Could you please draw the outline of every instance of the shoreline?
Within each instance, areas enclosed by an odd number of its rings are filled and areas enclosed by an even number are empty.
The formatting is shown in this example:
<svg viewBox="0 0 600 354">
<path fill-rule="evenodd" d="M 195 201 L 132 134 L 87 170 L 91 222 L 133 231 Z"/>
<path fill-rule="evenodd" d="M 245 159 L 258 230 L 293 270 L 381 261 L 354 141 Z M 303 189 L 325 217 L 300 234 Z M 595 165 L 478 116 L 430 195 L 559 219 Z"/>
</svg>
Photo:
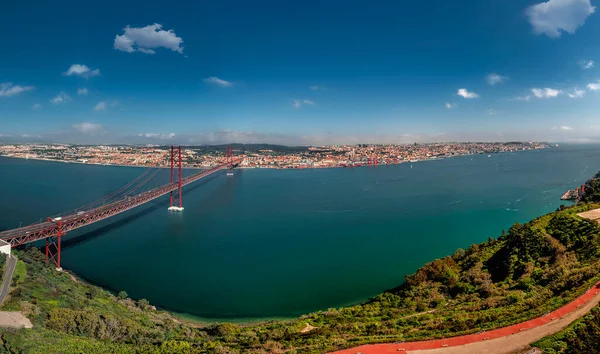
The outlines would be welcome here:
<svg viewBox="0 0 600 354">
<path fill-rule="evenodd" d="M 482 155 L 496 155 L 508 153 L 515 154 L 513 153 L 528 152 L 548 149 L 552 146 L 547 147 L 510 151 L 488 152 L 473 153 L 438 157 L 434 157 L 426 159 L 408 160 L 401 160 L 396 163 L 366 164 L 362 163 L 354 165 L 342 164 L 344 165 L 308 166 L 256 166 L 252 167 L 248 166 L 238 166 L 237 169 L 270 169 L 293 170 L 327 169 L 340 168 L 348 168 L 371 167 L 400 165 L 408 163 L 414 163 L 432 161 L 437 161 L 451 158 L 471 156 Z M 170 166 L 157 166 L 137 165 L 92 163 L 77 161 L 72 161 L 52 159 L 40 157 L 23 157 L 11 155 L 0 155 L 0 158 L 5 157 L 15 159 L 53 162 L 71 164 L 77 164 L 93 166 L 120 167 L 151 168 L 170 169 Z M 197 166 L 183 166 L 183 169 L 206 170 L 215 166 L 198 167 Z"/>
<path fill-rule="evenodd" d="M 291 321 L 303 315 L 255 317 L 205 317 L 153 304 L 157 308 L 170 314 L 180 320 L 202 326 L 218 323 L 233 323 L 243 325 L 247 325 L 262 324 L 274 321 Z M 28 159 L 16 156 L 6 155 L 0 155 L 0 158 L 5 157 L 15 159 L 77 164 L 95 166 L 120 167 L 138 167 L 153 168 L 149 166 L 87 163 L 76 161 L 69 161 L 41 158 L 30 158 Z M 486 153 L 475 153 L 469 154 L 451 156 L 440 158 L 433 158 L 422 160 L 402 161 L 397 164 L 362 165 L 354 167 L 374 167 L 396 165 L 421 162 L 436 161 L 452 158 L 458 158 L 479 155 L 486 155 Z M 323 166 L 321 167 L 295 168 L 261 167 L 239 167 L 237 168 L 250 170 L 261 169 L 306 170 L 336 168 L 345 168 L 342 166 Z M 98 284 L 82 277 L 72 270 L 66 269 L 73 275 L 83 282 L 102 288 L 116 295 L 118 291 L 106 286 Z M 371 296 L 334 306 L 340 308 L 358 305 L 387 290 L 384 289 Z M 505 153 L 514 154 L 520 152 L 529 152 L 548 149 L 547 147 L 542 149 L 531 149 L 515 151 L 511 151 L 492 153 L 494 155 L 507 154 Z M 310 313 L 327 310 L 325 309 L 316 309 L 307 313 Z M 198 167 L 184 167 L 184 169 L 203 169 Z M 170 168 L 167 166 L 155 166 L 154 168 Z"/>
</svg>

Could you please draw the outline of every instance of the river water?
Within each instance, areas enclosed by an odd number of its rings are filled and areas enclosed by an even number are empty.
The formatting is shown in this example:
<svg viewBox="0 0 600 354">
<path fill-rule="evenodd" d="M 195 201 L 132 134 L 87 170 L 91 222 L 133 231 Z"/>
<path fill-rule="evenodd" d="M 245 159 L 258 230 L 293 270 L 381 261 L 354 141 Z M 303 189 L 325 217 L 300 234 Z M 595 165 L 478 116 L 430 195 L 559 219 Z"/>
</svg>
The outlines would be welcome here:
<svg viewBox="0 0 600 354">
<path fill-rule="evenodd" d="M 167 196 L 116 217 L 70 233 L 63 240 L 62 265 L 86 279 L 115 291 L 125 290 L 133 299 L 145 298 L 159 307 L 207 319 L 230 320 L 291 317 L 314 311 L 356 303 L 402 283 L 404 277 L 429 261 L 499 234 L 515 222 L 522 222 L 556 209 L 565 190 L 582 183 L 600 169 L 600 145 L 563 145 L 544 150 L 488 155 L 478 155 L 396 165 L 345 169 L 281 170 L 254 169 L 238 170 L 233 177 L 221 173 L 184 188 L 184 213 L 167 213 Z M 87 204 L 108 194 L 142 173 L 140 168 L 98 166 L 0 158 L 0 230 L 9 229 Z M 154 184 L 167 181 L 169 171 L 163 170 L 155 178 Z"/>
</svg>

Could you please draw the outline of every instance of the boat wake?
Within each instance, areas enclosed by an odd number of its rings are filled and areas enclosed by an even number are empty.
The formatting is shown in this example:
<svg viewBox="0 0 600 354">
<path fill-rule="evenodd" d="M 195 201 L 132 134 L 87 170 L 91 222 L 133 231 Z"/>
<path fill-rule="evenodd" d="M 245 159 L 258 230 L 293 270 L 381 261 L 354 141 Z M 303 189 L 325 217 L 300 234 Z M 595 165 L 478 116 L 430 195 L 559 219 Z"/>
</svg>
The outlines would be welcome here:
<svg viewBox="0 0 600 354">
<path fill-rule="evenodd" d="M 362 207 L 364 208 L 352 209 L 333 210 L 327 210 L 317 211 L 313 211 L 316 213 L 344 213 L 361 211 L 366 209 L 366 207 Z"/>
</svg>

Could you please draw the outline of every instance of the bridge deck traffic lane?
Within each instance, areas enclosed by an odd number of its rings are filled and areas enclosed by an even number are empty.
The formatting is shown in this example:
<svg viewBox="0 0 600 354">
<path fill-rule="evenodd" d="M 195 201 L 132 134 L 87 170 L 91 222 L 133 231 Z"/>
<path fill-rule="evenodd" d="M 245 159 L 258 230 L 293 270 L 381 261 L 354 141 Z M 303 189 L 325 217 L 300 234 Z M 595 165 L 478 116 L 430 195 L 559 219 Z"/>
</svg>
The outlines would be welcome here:
<svg viewBox="0 0 600 354">
<path fill-rule="evenodd" d="M 513 344 L 522 344 L 514 339 L 518 337 L 528 344 L 539 339 L 532 335 L 531 331 L 545 325 L 553 331 L 543 332 L 541 336 L 550 335 L 559 331 L 576 319 L 586 314 L 589 310 L 600 302 L 600 283 L 597 284 L 581 296 L 564 306 L 543 316 L 517 324 L 476 334 L 425 341 L 390 344 L 381 344 L 365 345 L 335 352 L 339 354 L 354 354 L 358 353 L 369 354 L 400 353 L 406 352 L 413 353 L 449 354 L 454 353 L 497 353 L 501 348 L 495 346 L 493 341 L 497 339 L 511 339 Z M 493 344 L 477 345 L 478 350 L 469 346 L 488 341 Z M 492 346 L 491 351 L 483 350 L 488 346 Z M 529 342 L 527 338 L 532 338 Z"/>
</svg>

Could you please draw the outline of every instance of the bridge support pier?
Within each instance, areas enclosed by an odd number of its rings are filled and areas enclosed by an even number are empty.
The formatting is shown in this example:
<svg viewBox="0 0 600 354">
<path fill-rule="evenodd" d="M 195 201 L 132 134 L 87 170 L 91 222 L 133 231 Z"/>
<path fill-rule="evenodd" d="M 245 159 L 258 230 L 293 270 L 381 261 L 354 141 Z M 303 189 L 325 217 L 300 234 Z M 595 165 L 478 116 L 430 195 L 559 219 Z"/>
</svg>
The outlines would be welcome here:
<svg viewBox="0 0 600 354">
<path fill-rule="evenodd" d="M 57 220 L 57 233 L 55 237 L 46 238 L 46 247 L 45 251 L 46 257 L 46 262 L 50 264 L 50 262 L 55 264 L 58 271 L 62 270 L 61 265 L 61 238 L 64 234 L 62 227 L 62 220 Z"/>
</svg>

